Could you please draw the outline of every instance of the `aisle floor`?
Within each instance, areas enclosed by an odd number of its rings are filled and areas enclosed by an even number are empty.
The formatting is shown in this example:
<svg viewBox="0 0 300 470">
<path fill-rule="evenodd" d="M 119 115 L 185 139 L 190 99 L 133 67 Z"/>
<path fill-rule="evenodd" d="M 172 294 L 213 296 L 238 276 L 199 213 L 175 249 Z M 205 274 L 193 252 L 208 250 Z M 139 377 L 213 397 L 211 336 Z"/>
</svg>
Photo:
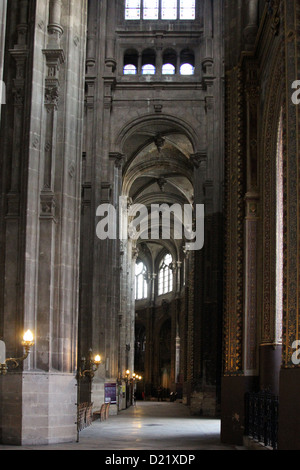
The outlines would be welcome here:
<svg viewBox="0 0 300 470">
<path fill-rule="evenodd" d="M 181 403 L 142 401 L 138 401 L 136 405 L 122 411 L 116 416 L 110 416 L 107 421 L 102 422 L 98 420 L 93 422 L 92 426 L 83 430 L 79 436 L 79 442 L 57 445 L 31 447 L 27 446 L 17 447 L 0 446 L 0 450 L 129 450 L 235 450 L 236 447 L 224 445 L 220 442 L 220 420 L 191 416 L 188 408 Z"/>
</svg>

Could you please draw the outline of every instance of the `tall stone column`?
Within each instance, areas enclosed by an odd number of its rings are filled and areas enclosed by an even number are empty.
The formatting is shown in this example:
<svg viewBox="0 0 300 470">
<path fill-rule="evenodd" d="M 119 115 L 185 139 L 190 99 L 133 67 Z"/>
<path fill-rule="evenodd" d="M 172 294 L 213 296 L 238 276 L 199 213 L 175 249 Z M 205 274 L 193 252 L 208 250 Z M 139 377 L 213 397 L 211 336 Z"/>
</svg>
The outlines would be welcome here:
<svg viewBox="0 0 300 470">
<path fill-rule="evenodd" d="M 258 29 L 258 0 L 248 0 L 247 3 L 247 23 L 244 29 L 245 47 L 246 49 L 250 49 L 253 47 Z"/>
<path fill-rule="evenodd" d="M 79 357 L 84 356 L 88 354 L 89 349 L 93 347 L 92 341 L 91 320 L 87 321 L 86 314 L 91 310 L 93 291 L 93 286 L 90 280 L 90 274 L 93 257 L 94 239 L 94 223 L 96 211 L 96 205 L 99 201 L 95 203 L 92 196 L 93 180 L 93 167 L 96 148 L 95 142 L 96 140 L 95 105 L 97 94 L 96 87 L 97 81 L 96 77 L 97 53 L 96 37 L 97 29 L 97 8 L 100 3 L 95 0 L 89 0 L 88 7 L 86 55 L 85 94 L 85 116 L 84 143 L 82 159 L 82 199 L 81 222 L 80 271 L 81 271 L 80 290 L 79 332 L 78 345 L 78 351 Z"/>
<path fill-rule="evenodd" d="M 6 198 L 6 238 L 4 246 L 5 259 L 1 269 L 4 273 L 4 297 L 1 301 L 1 322 L 8 355 L 20 357 L 20 341 L 23 330 L 30 328 L 34 333 L 35 344 L 23 367 L 8 373 L 3 384 L 1 400 L 1 426 L 2 442 L 10 444 L 47 444 L 76 440 L 76 383 L 75 378 L 77 338 L 78 296 L 78 263 L 80 208 L 81 147 L 82 132 L 86 23 L 86 2 L 31 0 L 12 1 L 10 7 L 9 35 L 17 40 L 9 52 L 16 65 L 16 75 L 9 82 L 10 102 L 13 98 L 13 105 L 7 110 L 6 120 L 13 133 L 4 133 L 5 147 L 4 152 L 5 172 L 9 182 Z M 63 31 L 74 40 L 69 42 Z M 68 63 L 68 68 L 64 68 L 64 57 Z"/>
<path fill-rule="evenodd" d="M 50 333 L 54 316 L 55 274 L 55 255 L 57 248 L 57 239 L 56 232 L 58 203 L 56 194 L 56 177 L 58 152 L 57 141 L 58 107 L 61 96 L 59 77 L 61 65 L 65 62 L 65 52 L 60 46 L 60 41 L 63 31 L 61 24 L 61 0 L 50 0 L 49 5 L 48 42 L 47 47 L 42 51 L 45 57 L 47 72 L 45 80 L 45 88 L 44 103 L 45 109 L 43 126 L 44 144 L 42 189 L 40 195 L 40 233 L 39 260 L 38 264 L 39 268 L 38 311 L 38 337 L 40 353 L 37 358 L 37 367 L 42 370 L 48 370 L 52 367 L 59 368 L 63 367 L 59 362 L 62 356 L 58 351 L 56 362 L 51 354 L 52 349 L 51 345 L 52 339 Z"/>
<path fill-rule="evenodd" d="M 4 105 L 6 101 L 6 92 L 5 85 L 3 81 L 3 74 L 4 56 L 4 52 L 6 32 L 6 16 L 7 4 L 7 0 L 3 0 L 0 5 L 0 123 L 1 121 L 1 109 L 2 105 Z"/>
</svg>

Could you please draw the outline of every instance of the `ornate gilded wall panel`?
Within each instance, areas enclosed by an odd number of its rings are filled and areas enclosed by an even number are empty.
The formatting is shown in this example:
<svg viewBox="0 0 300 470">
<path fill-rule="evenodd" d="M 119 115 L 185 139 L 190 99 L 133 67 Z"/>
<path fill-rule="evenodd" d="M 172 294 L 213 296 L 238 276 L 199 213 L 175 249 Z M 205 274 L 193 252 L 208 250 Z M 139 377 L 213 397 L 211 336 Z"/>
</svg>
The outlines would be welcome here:
<svg viewBox="0 0 300 470">
<path fill-rule="evenodd" d="M 299 286 L 299 267 L 300 263 L 299 256 L 299 145 L 300 138 L 299 119 L 300 105 L 294 105 L 291 99 L 291 89 L 287 85 L 286 92 L 284 131 L 284 153 L 286 169 L 286 176 L 284 190 L 284 199 L 286 222 L 284 234 L 285 257 L 284 276 L 283 331 L 283 367 L 300 367 L 292 363 L 292 355 L 294 351 L 292 347 L 293 342 L 300 339 Z M 300 6 L 297 0 L 283 2 L 285 61 L 285 76 L 286 82 L 289 86 L 296 79 L 300 79 Z"/>
<path fill-rule="evenodd" d="M 276 230 L 274 229 L 276 226 L 276 168 L 277 140 L 278 128 L 280 120 L 282 79 L 283 74 L 282 65 L 282 56 L 279 51 L 277 58 L 272 69 L 273 80 L 271 84 L 266 108 L 265 123 L 263 130 L 263 142 L 262 153 L 263 157 L 262 166 L 262 192 L 263 196 L 262 207 L 263 205 L 262 216 L 263 268 L 262 318 L 261 337 L 261 343 L 272 343 L 276 342 L 276 334 L 275 330 L 276 320 L 276 310 L 275 306 L 276 300 Z"/>
<path fill-rule="evenodd" d="M 226 218 L 225 276 L 224 329 L 224 374 L 231 375 L 242 373 L 242 352 L 243 300 L 243 231 L 244 209 L 244 189 L 243 172 L 244 168 L 243 157 L 243 113 L 242 90 L 242 70 L 237 67 L 228 73 L 227 78 L 226 101 L 226 137 L 227 141 L 226 152 L 226 191 L 225 196 Z"/>
</svg>

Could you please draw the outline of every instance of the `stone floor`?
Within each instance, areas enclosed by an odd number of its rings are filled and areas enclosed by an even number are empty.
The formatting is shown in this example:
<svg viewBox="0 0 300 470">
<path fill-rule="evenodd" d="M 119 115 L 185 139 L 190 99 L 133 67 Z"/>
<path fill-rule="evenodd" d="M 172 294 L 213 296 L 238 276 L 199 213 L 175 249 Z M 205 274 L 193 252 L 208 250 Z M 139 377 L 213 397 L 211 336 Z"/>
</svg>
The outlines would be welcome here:
<svg viewBox="0 0 300 470">
<path fill-rule="evenodd" d="M 224 445 L 220 442 L 220 421 L 216 419 L 210 419 L 191 416 L 187 407 L 181 403 L 161 402 L 146 402 L 138 401 L 136 405 L 120 412 L 117 416 L 112 416 L 105 422 L 95 421 L 92 426 L 82 431 L 79 436 L 79 442 L 58 445 L 31 447 L 27 446 L 17 447 L 0 446 L 0 450 L 104 450 L 108 451 L 117 450 L 133 450 L 137 451 L 162 450 L 184 450 L 188 451 L 205 450 L 235 450 L 235 447 Z"/>
</svg>

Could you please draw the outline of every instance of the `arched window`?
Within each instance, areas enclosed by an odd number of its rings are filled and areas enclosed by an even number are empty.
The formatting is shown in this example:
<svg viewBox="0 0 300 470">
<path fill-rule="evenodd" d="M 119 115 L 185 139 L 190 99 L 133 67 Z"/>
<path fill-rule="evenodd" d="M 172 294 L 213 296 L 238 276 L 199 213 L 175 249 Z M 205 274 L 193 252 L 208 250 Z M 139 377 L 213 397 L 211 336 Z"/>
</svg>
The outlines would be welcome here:
<svg viewBox="0 0 300 470">
<path fill-rule="evenodd" d="M 164 64 L 162 68 L 162 74 L 165 75 L 174 75 L 175 73 L 175 66 L 171 64 L 167 63 L 168 64 Z"/>
<path fill-rule="evenodd" d="M 185 63 L 181 65 L 180 70 L 180 74 L 183 75 L 193 75 L 194 73 L 194 69 L 193 65 L 188 63 Z"/>
<path fill-rule="evenodd" d="M 194 73 L 195 61 L 194 52 L 190 50 L 186 49 L 186 50 L 181 51 L 180 58 L 180 74 L 183 75 L 193 75 Z"/>
<path fill-rule="evenodd" d="M 172 261 L 172 257 L 169 253 L 168 255 L 167 253 L 161 262 L 159 269 L 158 280 L 158 295 L 160 295 L 168 293 L 172 291 L 173 289 L 173 282 Z"/>
<path fill-rule="evenodd" d="M 131 64 L 127 64 L 129 65 L 125 65 L 124 68 L 123 73 L 124 71 L 124 75 L 135 75 L 137 73 L 137 69 L 135 65 Z"/>
<path fill-rule="evenodd" d="M 133 75 L 137 74 L 138 62 L 138 52 L 134 49 L 129 49 L 125 51 L 124 56 L 124 66 L 123 71 L 124 75 Z"/>
<path fill-rule="evenodd" d="M 150 64 L 146 64 L 142 66 L 142 74 L 145 75 L 155 75 L 156 71 L 156 69 L 154 65 Z"/>
<path fill-rule="evenodd" d="M 155 50 L 151 49 L 145 49 L 142 53 L 142 74 L 145 75 L 154 75 L 156 72 L 156 54 Z"/>
<path fill-rule="evenodd" d="M 177 57 L 176 51 L 173 50 L 173 49 L 168 49 L 164 51 L 163 56 L 163 61 L 162 74 L 167 75 L 165 74 L 172 75 L 176 73 Z"/>
<path fill-rule="evenodd" d="M 141 262 L 140 260 L 136 262 L 135 269 L 135 299 L 138 300 L 146 299 L 148 295 L 148 287 L 146 278 L 147 274 L 147 269 L 145 265 L 142 261 Z"/>
</svg>

